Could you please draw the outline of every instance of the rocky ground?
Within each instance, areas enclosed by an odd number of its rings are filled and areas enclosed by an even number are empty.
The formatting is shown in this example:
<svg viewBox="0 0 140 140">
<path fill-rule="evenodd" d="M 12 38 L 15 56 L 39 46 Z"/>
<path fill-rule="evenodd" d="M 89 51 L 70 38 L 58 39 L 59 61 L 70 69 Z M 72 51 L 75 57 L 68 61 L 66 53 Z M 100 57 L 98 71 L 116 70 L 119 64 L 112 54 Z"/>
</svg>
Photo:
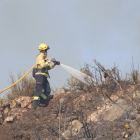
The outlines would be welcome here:
<svg viewBox="0 0 140 140">
<path fill-rule="evenodd" d="M 71 140 L 123 140 L 121 139 L 130 140 L 140 140 L 140 117 L 139 112 L 134 109 L 131 105 L 126 104 L 123 99 L 119 99 L 117 95 L 112 95 L 111 99 L 113 99 L 116 103 L 112 102 L 108 99 L 98 96 L 93 92 L 89 93 L 64 91 L 63 89 L 57 91 L 53 99 L 47 101 L 46 105 L 43 105 L 35 110 L 32 107 L 32 103 L 33 101 L 31 97 L 24 96 L 17 98 L 10 102 L 4 103 L 0 108 L 0 140 L 58 140 L 59 138 L 62 140 L 66 139 Z"/>
</svg>

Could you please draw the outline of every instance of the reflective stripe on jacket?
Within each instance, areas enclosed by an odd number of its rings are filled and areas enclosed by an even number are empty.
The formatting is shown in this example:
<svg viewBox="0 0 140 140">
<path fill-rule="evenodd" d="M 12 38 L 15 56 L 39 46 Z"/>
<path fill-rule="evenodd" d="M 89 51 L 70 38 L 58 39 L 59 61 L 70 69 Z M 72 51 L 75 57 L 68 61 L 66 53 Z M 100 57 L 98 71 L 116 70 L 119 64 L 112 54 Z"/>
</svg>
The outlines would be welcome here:
<svg viewBox="0 0 140 140">
<path fill-rule="evenodd" d="M 54 64 L 50 65 L 49 62 L 45 62 L 45 60 L 43 60 L 47 57 L 43 54 L 45 53 L 40 53 L 37 58 L 36 63 L 38 63 L 37 68 L 42 69 L 46 72 L 45 73 L 39 72 L 35 73 L 35 75 L 41 74 L 42 75 L 46 76 L 48 78 L 49 77 L 48 70 L 52 69 L 54 66 Z"/>
</svg>

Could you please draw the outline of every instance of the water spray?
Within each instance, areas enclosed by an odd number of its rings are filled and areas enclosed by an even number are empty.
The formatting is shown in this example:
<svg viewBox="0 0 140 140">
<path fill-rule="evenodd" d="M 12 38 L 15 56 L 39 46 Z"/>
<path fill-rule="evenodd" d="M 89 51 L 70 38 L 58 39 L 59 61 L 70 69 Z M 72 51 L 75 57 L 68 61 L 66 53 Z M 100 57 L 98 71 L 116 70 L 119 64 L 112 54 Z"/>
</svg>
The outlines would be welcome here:
<svg viewBox="0 0 140 140">
<path fill-rule="evenodd" d="M 61 67 L 73 76 L 79 80 L 83 83 L 89 86 L 92 84 L 93 84 L 93 81 L 95 84 L 96 80 L 95 79 L 87 75 L 86 74 L 79 71 L 75 69 L 70 67 L 63 64 L 60 64 Z"/>
</svg>

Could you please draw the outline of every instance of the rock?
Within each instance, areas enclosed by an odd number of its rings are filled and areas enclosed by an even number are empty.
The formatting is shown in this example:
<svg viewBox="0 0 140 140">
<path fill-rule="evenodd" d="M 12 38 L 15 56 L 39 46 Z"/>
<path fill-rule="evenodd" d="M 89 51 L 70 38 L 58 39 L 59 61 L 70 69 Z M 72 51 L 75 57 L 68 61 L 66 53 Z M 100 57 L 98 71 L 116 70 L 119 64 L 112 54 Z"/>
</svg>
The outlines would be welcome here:
<svg viewBox="0 0 140 140">
<path fill-rule="evenodd" d="M 88 87 L 85 85 L 84 84 L 83 90 L 88 91 Z"/>
<path fill-rule="evenodd" d="M 5 102 L 0 106 L 4 108 L 6 107 L 9 107 L 10 103 L 11 102 L 7 101 Z"/>
<path fill-rule="evenodd" d="M 68 117 L 66 120 L 66 122 L 70 122 L 72 120 L 73 121 L 74 120 L 78 120 L 78 116 L 71 116 L 73 117 Z"/>
<path fill-rule="evenodd" d="M 68 94 L 73 93 L 71 91 L 67 91 L 66 94 Z"/>
<path fill-rule="evenodd" d="M 72 127 L 73 135 L 77 135 L 77 133 L 79 133 L 81 128 L 83 125 L 80 121 L 76 120 L 75 120 L 73 121 L 72 122 Z M 70 125 L 70 127 L 71 127 L 71 126 Z"/>
<path fill-rule="evenodd" d="M 65 99 L 63 98 L 62 98 L 58 100 L 60 101 L 59 102 L 62 104 L 63 103 Z"/>
<path fill-rule="evenodd" d="M 140 127 L 138 126 L 140 126 L 139 122 L 135 121 L 133 121 L 130 125 L 130 127 L 132 127 L 134 131 L 134 134 L 132 130 L 131 132 L 130 130 L 126 132 L 129 132 L 129 136 L 131 136 L 131 140 L 140 140 Z"/>
<path fill-rule="evenodd" d="M 113 107 L 109 110 L 105 112 L 104 111 L 102 115 L 104 120 L 112 121 L 119 118 L 123 113 L 125 111 L 123 109 L 116 105 L 113 105 L 115 106 L 111 106 Z"/>
<path fill-rule="evenodd" d="M 17 103 L 15 100 L 13 100 L 10 105 L 10 108 L 12 108 L 16 107 Z"/>
<path fill-rule="evenodd" d="M 31 105 L 30 103 L 28 106 L 29 109 L 32 109 L 33 107 L 32 103 Z"/>
<path fill-rule="evenodd" d="M 57 96 L 58 95 L 61 93 L 66 93 L 66 90 L 64 88 L 60 88 L 58 89 L 54 92 Z"/>
<path fill-rule="evenodd" d="M 85 101 L 86 100 L 84 95 L 81 96 L 81 101 Z"/>
<path fill-rule="evenodd" d="M 105 105 L 105 106 L 98 108 L 98 110 L 94 112 L 90 115 L 87 117 L 87 122 L 91 121 L 95 121 L 95 122 L 99 120 L 97 119 L 99 119 L 101 114 L 104 112 L 108 111 L 110 109 L 110 105 Z"/>
<path fill-rule="evenodd" d="M 9 108 L 7 107 L 5 108 L 3 114 L 4 112 L 4 115 L 8 114 L 9 110 Z"/>
<path fill-rule="evenodd" d="M 83 125 L 80 121 L 76 120 L 73 120 L 72 123 L 72 134 L 73 136 L 78 134 L 79 133 L 81 128 Z M 71 123 L 70 121 L 68 129 L 63 133 L 62 134 L 64 137 L 64 134 L 67 140 L 71 134 Z"/>
<path fill-rule="evenodd" d="M 13 114 L 21 112 L 23 109 L 19 108 L 12 108 L 11 110 L 11 114 L 12 112 Z"/>
<path fill-rule="evenodd" d="M 4 119 L 9 115 L 9 110 L 11 110 L 7 107 L 6 107 L 1 115 L 2 115 L 3 120 Z"/>
<path fill-rule="evenodd" d="M 134 109 L 134 107 L 132 106 L 127 106 L 125 110 L 128 112 L 132 112 Z"/>
<path fill-rule="evenodd" d="M 86 96 L 84 95 L 80 95 L 80 96 L 73 100 L 74 109 L 75 107 L 77 111 L 81 105 L 81 107 L 84 106 L 85 106 L 86 102 L 85 104 L 86 98 Z"/>
<path fill-rule="evenodd" d="M 2 113 L 0 111 L 0 119 L 2 117 Z"/>
<path fill-rule="evenodd" d="M 87 119 L 88 123 L 90 121 L 99 121 L 101 117 L 103 120 L 111 121 L 115 121 L 113 120 L 117 119 L 123 115 L 124 111 L 127 106 L 125 104 L 124 106 L 124 101 L 120 99 L 120 100 L 117 101 L 117 104 L 115 104 L 112 106 L 109 105 L 111 104 L 104 105 L 104 106 L 97 109 L 97 111 L 93 112 L 90 116 L 89 115 Z M 124 110 L 121 108 L 122 106 L 124 109 Z M 118 104 L 121 106 L 116 105 Z"/>
<path fill-rule="evenodd" d="M 29 102 L 28 102 L 24 101 L 26 102 L 21 102 L 21 107 L 23 108 L 28 106 L 29 104 Z"/>
<path fill-rule="evenodd" d="M 3 122 L 3 120 L 0 116 L 0 126 Z"/>
<path fill-rule="evenodd" d="M 8 116 L 4 121 L 4 123 L 9 122 L 13 123 L 14 122 L 16 121 L 17 116 L 15 115 L 13 116 Z"/>
<path fill-rule="evenodd" d="M 22 108 L 27 107 L 32 101 L 31 97 L 27 96 L 22 96 L 16 100 L 18 104 L 20 104 Z"/>
<path fill-rule="evenodd" d="M 136 99 L 136 98 L 140 98 L 140 92 L 138 90 L 133 94 L 133 98 Z"/>
<path fill-rule="evenodd" d="M 127 106 L 126 104 L 125 106 L 125 102 L 123 100 L 119 99 L 117 102 L 117 104 L 115 104 L 103 112 L 102 112 L 101 116 L 102 115 L 104 120 L 112 121 L 116 119 L 117 119 L 123 115 L 124 111 Z M 121 106 L 116 105 L 118 104 Z"/>
<path fill-rule="evenodd" d="M 139 129 L 135 131 L 136 132 L 132 134 L 131 139 L 132 140 L 140 140 L 140 133 Z"/>
<path fill-rule="evenodd" d="M 11 116 L 15 115 L 16 117 L 17 115 L 17 119 L 21 118 L 23 113 L 27 111 L 27 109 L 25 108 L 12 108 L 9 114 Z"/>
<path fill-rule="evenodd" d="M 27 109 L 22 109 L 22 112 L 27 112 Z"/>
<path fill-rule="evenodd" d="M 15 108 L 17 105 L 22 107 L 23 108 L 27 107 L 32 101 L 32 98 L 28 96 L 22 96 L 18 98 L 16 98 L 11 102 L 10 107 L 11 108 Z M 31 107 L 31 106 L 30 105 L 30 107 Z"/>
<path fill-rule="evenodd" d="M 5 109 L 2 107 L 1 106 L 0 111 L 3 111 Z"/>
<path fill-rule="evenodd" d="M 89 116 L 87 118 L 87 122 L 92 121 L 97 121 L 98 119 L 98 114 L 99 113 L 95 112 L 93 113 Z"/>
</svg>

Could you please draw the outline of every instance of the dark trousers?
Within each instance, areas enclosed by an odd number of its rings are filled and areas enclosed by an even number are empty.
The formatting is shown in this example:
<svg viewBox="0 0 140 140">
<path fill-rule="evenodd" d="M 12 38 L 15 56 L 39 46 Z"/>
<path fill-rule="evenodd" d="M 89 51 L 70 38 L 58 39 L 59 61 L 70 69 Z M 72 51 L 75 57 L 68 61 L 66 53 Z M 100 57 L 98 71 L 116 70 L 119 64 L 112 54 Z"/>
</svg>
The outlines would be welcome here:
<svg viewBox="0 0 140 140">
<path fill-rule="evenodd" d="M 44 75 L 38 74 L 40 75 L 35 75 L 34 78 L 36 79 L 36 83 L 35 90 L 36 90 L 34 94 L 34 96 L 36 96 L 40 97 L 40 103 L 44 104 L 45 100 L 44 102 L 44 99 L 40 96 L 42 92 L 42 89 L 44 89 L 43 95 L 44 94 L 46 96 L 48 96 L 50 93 L 51 92 L 50 85 L 47 79 Z M 39 100 L 38 103 L 39 105 Z"/>
</svg>

